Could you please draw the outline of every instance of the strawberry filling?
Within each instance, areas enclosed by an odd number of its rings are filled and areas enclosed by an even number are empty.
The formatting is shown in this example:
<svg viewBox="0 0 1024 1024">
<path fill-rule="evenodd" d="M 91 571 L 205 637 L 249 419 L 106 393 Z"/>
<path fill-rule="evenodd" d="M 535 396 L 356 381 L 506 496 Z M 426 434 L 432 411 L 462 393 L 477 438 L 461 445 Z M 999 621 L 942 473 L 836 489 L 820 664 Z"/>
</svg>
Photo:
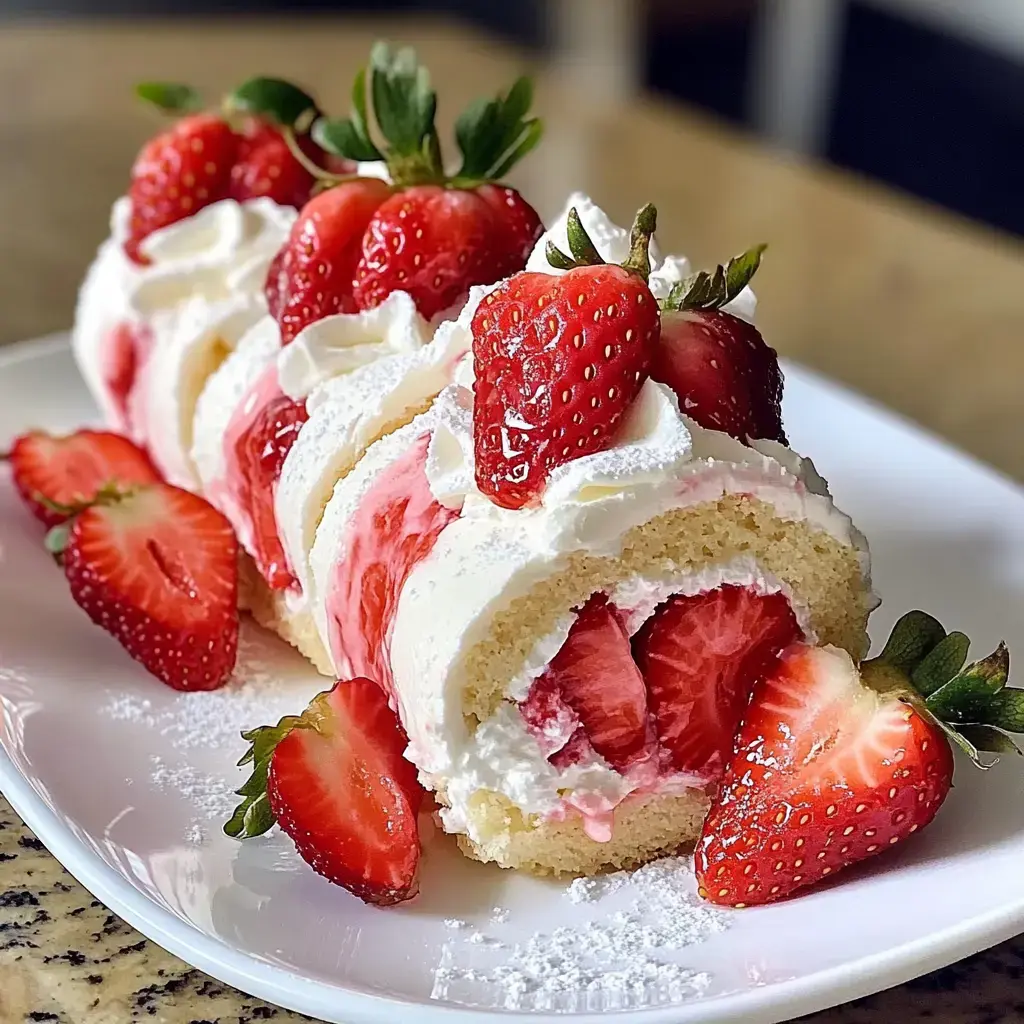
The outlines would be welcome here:
<svg viewBox="0 0 1024 1024">
<path fill-rule="evenodd" d="M 348 531 L 345 558 L 336 565 L 327 600 L 332 657 L 337 665 L 347 664 L 349 673 L 374 679 L 391 694 L 390 644 L 399 595 L 412 569 L 430 552 L 442 530 L 459 514 L 435 501 L 424 473 L 430 434 L 424 434 L 379 477 L 363 498 Z"/>
<path fill-rule="evenodd" d="M 695 785 L 717 785 L 731 754 L 734 738 L 754 685 L 773 670 L 783 649 L 804 636 L 787 599 L 782 593 L 763 594 L 750 587 L 725 585 L 698 595 L 674 595 L 657 607 L 631 639 L 625 626 L 628 617 L 599 592 L 581 607 L 564 643 L 519 707 L 524 720 L 550 762 L 561 771 L 599 755 L 612 769 L 635 780 L 642 789 L 658 788 L 674 778 Z M 594 839 L 605 833 L 609 808 L 598 808 L 599 830 L 587 829 Z M 589 809 L 575 804 L 586 819 Z"/>
<path fill-rule="evenodd" d="M 112 426 L 119 432 L 130 434 L 134 418 L 131 409 L 133 392 L 149 347 L 149 336 L 145 329 L 121 322 L 105 338 L 102 346 L 101 365 L 102 380 L 109 396 L 116 419 Z"/>
<path fill-rule="evenodd" d="M 289 566 L 279 537 L 274 504 L 276 486 L 285 459 L 308 417 L 304 400 L 297 401 L 284 394 L 279 387 L 275 366 L 271 366 L 262 375 L 238 407 L 229 424 L 225 438 L 226 487 L 241 523 L 235 523 L 263 578 L 272 589 L 283 590 L 295 585 L 295 578 Z"/>
</svg>

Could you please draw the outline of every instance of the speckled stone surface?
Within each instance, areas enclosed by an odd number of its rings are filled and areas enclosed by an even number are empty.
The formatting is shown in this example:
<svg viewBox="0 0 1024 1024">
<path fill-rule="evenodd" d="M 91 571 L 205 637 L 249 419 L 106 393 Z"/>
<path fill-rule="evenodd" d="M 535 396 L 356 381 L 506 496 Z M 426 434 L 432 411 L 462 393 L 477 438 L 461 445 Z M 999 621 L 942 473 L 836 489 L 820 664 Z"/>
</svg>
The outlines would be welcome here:
<svg viewBox="0 0 1024 1024">
<path fill-rule="evenodd" d="M 310 1019 L 266 1004 L 218 982 L 167 953 L 112 914 L 66 873 L 0 796 L 0 1024 L 47 1021 L 56 1024 L 128 1024 L 142 1020 L 162 1024 L 246 1024 L 266 1020 L 292 1024 Z M 935 1020 L 947 1024 L 1018 1024 L 1024 1020 L 1024 938 L 1019 938 L 958 964 L 882 994 L 801 1019 L 802 1024 L 905 1024 Z"/>
</svg>

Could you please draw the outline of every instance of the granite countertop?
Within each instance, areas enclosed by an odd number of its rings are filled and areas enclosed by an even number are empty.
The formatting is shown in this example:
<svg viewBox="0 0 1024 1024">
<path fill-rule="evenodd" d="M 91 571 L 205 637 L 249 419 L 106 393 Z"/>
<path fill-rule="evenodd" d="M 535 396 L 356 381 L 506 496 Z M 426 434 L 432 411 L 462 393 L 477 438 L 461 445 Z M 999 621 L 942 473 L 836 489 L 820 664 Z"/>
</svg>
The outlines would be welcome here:
<svg viewBox="0 0 1024 1024">
<path fill-rule="evenodd" d="M 548 124 L 548 141 L 516 174 L 515 181 L 549 217 L 572 187 L 591 192 L 621 221 L 649 198 L 660 205 L 659 237 L 669 251 L 687 251 L 703 266 L 766 239 L 772 246 L 759 278 L 760 322 L 775 347 L 915 419 L 1020 480 L 1024 478 L 1019 382 L 1024 378 L 1024 248 L 1020 243 L 850 177 L 793 162 L 678 107 L 649 98 L 587 106 L 562 75 L 541 68 L 537 98 Z M 130 83 L 149 77 L 191 81 L 212 97 L 256 71 L 296 78 L 345 106 L 351 72 L 380 33 L 415 43 L 434 73 L 447 116 L 476 94 L 492 91 L 530 63 L 520 52 L 447 25 L 295 19 L 282 23 L 237 18 L 230 21 L 6 25 L 0 36 L 0 81 L 19 100 L 0 106 L 0 293 L 0 344 L 70 326 L 76 284 L 104 231 L 111 199 L 123 188 L 128 165 L 154 121 L 129 100 Z M 61 868 L 0 797 L 0 1024 L 42 1020 L 72 1024 L 292 1022 L 304 1018 L 258 1002 L 188 967 L 112 915 Z M 1018 939 L 898 989 L 805 1019 L 823 1024 L 882 1024 L 937 1020 L 953 1024 L 999 1024 L 1024 1021 L 1024 939 Z"/>
<path fill-rule="evenodd" d="M 0 796 L 0 1023 L 47 1022 L 54 1024 L 124 1024 L 147 1020 L 159 1024 L 252 1024 L 263 1019 L 288 1024 L 310 1019 L 260 1002 L 192 968 L 142 936 L 98 902 L 58 864 Z M 955 965 L 879 995 L 801 1019 L 806 1024 L 910 1024 L 935 1020 L 944 1024 L 1019 1024 L 1024 1018 L 1024 938 L 1019 938 Z"/>
</svg>

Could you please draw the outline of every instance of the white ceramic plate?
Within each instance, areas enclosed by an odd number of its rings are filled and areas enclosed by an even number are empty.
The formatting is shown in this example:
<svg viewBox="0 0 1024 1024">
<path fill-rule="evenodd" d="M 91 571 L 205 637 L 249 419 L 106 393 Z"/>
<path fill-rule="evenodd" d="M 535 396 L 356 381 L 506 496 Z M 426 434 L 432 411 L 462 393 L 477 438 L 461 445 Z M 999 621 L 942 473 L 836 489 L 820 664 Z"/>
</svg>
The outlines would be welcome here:
<svg viewBox="0 0 1024 1024">
<path fill-rule="evenodd" d="M 999 941 L 1024 928 L 1024 774 L 1017 764 L 1003 764 L 985 776 L 962 764 L 943 814 L 923 836 L 831 887 L 772 908 L 722 914 L 695 909 L 689 895 L 675 901 L 656 885 L 630 884 L 595 901 L 573 902 L 563 884 L 533 880 L 463 860 L 443 836 L 428 840 L 420 899 L 389 911 L 370 908 L 312 874 L 280 835 L 240 845 L 218 831 L 240 775 L 232 766 L 243 749 L 236 730 L 299 709 L 324 682 L 284 646 L 254 629 L 246 630 L 239 685 L 218 694 L 182 697 L 158 684 L 85 619 L 66 594 L 62 576 L 43 552 L 39 527 L 20 507 L 5 474 L 0 488 L 0 789 L 49 848 L 90 891 L 144 933 L 188 962 L 254 995 L 332 1022 L 531 1020 L 596 1021 L 602 1008 L 620 1008 L 622 1021 L 647 1024 L 778 1021 L 894 985 Z M 1000 477 L 881 410 L 805 372 L 789 368 L 786 419 L 795 449 L 812 451 L 838 498 L 872 539 L 878 587 L 887 601 L 872 621 L 875 637 L 883 636 L 899 613 L 919 604 L 972 636 L 982 653 L 1002 637 L 1024 652 L 1024 494 Z M 0 358 L 0 444 L 30 425 L 69 429 L 95 416 L 62 337 L 9 349 Z M 549 977 L 539 993 L 531 966 Z"/>
</svg>

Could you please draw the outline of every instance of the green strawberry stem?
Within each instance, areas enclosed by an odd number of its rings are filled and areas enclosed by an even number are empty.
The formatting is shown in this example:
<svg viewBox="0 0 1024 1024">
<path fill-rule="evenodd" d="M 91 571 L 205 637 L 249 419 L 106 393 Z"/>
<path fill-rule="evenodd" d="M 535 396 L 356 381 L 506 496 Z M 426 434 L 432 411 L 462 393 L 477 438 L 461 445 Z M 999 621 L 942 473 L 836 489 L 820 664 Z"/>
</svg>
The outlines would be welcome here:
<svg viewBox="0 0 1024 1024">
<path fill-rule="evenodd" d="M 600 254 L 579 218 L 577 210 L 573 206 L 567 216 L 567 236 L 570 255 L 565 254 L 549 241 L 545 251 L 548 263 L 558 269 L 568 271 L 579 267 L 602 265 L 607 263 Z M 656 228 L 657 212 L 653 204 L 648 203 L 637 212 L 632 225 L 630 235 L 630 253 L 620 266 L 647 282 L 650 272 L 649 246 Z"/>
<path fill-rule="evenodd" d="M 283 126 L 281 133 L 292 156 L 317 182 L 317 191 L 359 178 L 359 174 L 337 174 L 329 171 L 315 163 L 300 147 L 296 133 L 290 126 Z"/>
<path fill-rule="evenodd" d="M 1020 750 L 1007 733 L 1024 733 L 1024 689 L 1006 687 L 1009 671 L 1009 651 L 1003 642 L 986 657 L 965 666 L 969 645 L 968 637 L 958 632 L 946 633 L 941 624 L 927 613 L 914 610 L 897 622 L 881 654 L 861 665 L 862 680 L 878 692 L 904 700 L 935 725 L 979 767 L 988 768 L 993 762 L 983 761 L 979 752 L 1002 753 Z"/>
<path fill-rule="evenodd" d="M 331 714 L 327 701 L 331 690 L 316 695 L 300 716 L 286 716 L 273 726 L 261 726 L 240 734 L 250 745 L 238 763 L 239 767 L 251 763 L 253 767 L 251 775 L 235 793 L 244 798 L 224 827 L 224 833 L 233 838 L 251 838 L 264 834 L 274 825 L 276 821 L 267 796 L 267 779 L 271 761 L 278 744 L 296 728 L 319 730 L 322 724 Z"/>
<path fill-rule="evenodd" d="M 761 257 L 767 246 L 760 244 L 731 259 L 726 265 L 719 265 L 712 272 L 700 271 L 674 286 L 662 304 L 662 309 L 675 311 L 689 309 L 719 309 L 735 299 L 753 277 L 760 265 Z"/>
<path fill-rule="evenodd" d="M 203 101 L 200 93 L 191 86 L 179 83 L 159 82 L 144 82 L 135 86 L 135 93 L 138 98 L 165 113 L 178 115 L 197 112 L 203 108 Z"/>
<path fill-rule="evenodd" d="M 427 69 L 418 64 L 415 52 L 407 47 L 396 51 L 380 41 L 372 49 L 368 66 L 356 75 L 351 96 L 351 112 L 348 119 L 317 118 L 311 129 L 313 138 L 326 152 L 358 161 L 384 160 L 393 183 L 399 187 L 423 184 L 439 184 L 457 188 L 471 188 L 488 181 L 499 180 L 540 141 L 543 129 L 540 119 L 526 117 L 532 101 L 532 85 L 526 77 L 516 81 L 507 94 L 475 101 L 459 118 L 455 127 L 456 142 L 463 158 L 459 171 L 452 177 L 446 176 L 441 144 L 435 124 L 437 100 Z"/>
</svg>

